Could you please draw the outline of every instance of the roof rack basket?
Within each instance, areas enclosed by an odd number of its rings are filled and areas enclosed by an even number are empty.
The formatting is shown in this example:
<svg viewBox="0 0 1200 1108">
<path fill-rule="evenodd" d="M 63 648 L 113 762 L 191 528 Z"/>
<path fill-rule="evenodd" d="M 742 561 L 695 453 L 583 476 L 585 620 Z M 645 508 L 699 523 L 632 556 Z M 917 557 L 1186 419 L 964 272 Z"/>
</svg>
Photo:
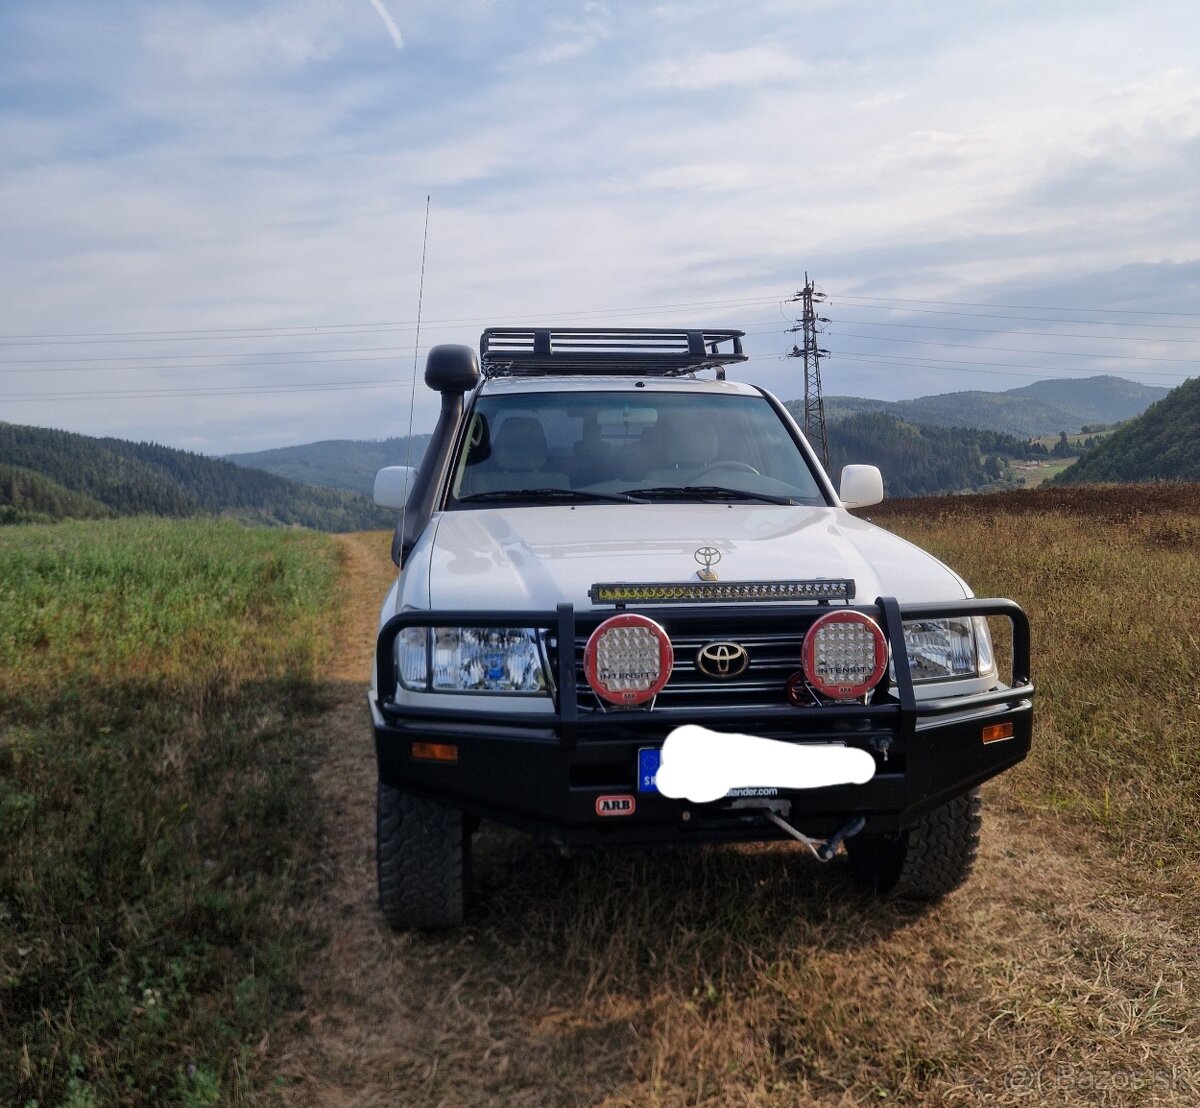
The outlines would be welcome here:
<svg viewBox="0 0 1200 1108">
<path fill-rule="evenodd" d="M 619 329 L 574 328 L 521 328 L 500 327 L 484 330 L 480 342 L 481 368 L 484 377 L 568 374 L 675 376 L 713 368 L 718 379 L 725 379 L 724 365 L 748 360 L 742 349 L 743 331 L 641 328 Z"/>
</svg>

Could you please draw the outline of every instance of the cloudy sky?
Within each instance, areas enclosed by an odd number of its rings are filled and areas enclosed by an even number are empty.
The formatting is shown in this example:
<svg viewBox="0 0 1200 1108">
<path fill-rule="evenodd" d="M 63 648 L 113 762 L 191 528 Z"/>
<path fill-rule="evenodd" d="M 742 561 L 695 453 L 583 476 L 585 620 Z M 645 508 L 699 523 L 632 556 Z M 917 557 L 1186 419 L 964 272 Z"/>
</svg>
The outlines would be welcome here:
<svg viewBox="0 0 1200 1108">
<path fill-rule="evenodd" d="M 1011 389 L 1041 378 L 1110 373 L 1170 386 L 1192 374 L 1200 345 L 1200 11 L 1193 0 L 879 3 L 829 0 L 652 3 L 507 0 L 103 0 L 7 0 L 0 8 L 0 419 L 226 453 L 338 437 L 381 438 L 408 430 L 414 366 L 434 342 L 475 342 L 487 323 L 702 324 L 745 328 L 754 360 L 739 373 L 790 399 L 803 391 L 790 350 L 796 305 L 787 302 L 809 273 L 826 295 L 826 393 L 898 398 L 970 388 Z M 437 405 L 419 384 L 412 426 L 427 430 Z M 427 195 L 430 199 L 419 351 L 416 336 Z"/>
</svg>

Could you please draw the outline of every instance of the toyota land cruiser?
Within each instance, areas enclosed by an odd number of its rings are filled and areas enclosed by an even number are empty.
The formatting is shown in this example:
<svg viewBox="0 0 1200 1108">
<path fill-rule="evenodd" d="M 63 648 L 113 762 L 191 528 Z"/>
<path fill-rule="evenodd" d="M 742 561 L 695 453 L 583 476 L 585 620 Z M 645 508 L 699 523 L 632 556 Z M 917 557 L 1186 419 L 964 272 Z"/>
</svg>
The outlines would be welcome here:
<svg viewBox="0 0 1200 1108">
<path fill-rule="evenodd" d="M 441 414 L 420 468 L 385 468 L 376 479 L 376 501 L 402 511 L 391 552 L 400 572 L 382 607 L 370 704 L 378 763 L 377 870 L 382 915 L 395 928 L 451 926 L 463 919 L 472 832 L 482 818 L 518 827 L 560 846 L 797 840 L 825 861 L 844 848 L 856 877 L 882 894 L 935 900 L 966 880 L 980 839 L 980 783 L 1020 761 L 1030 749 L 1032 712 L 1028 623 L 1012 601 L 975 599 L 964 581 L 938 559 L 847 511 L 880 501 L 883 479 L 873 466 L 846 466 L 836 489 L 783 405 L 759 387 L 726 379 L 725 366 L 745 362 L 740 331 L 495 328 L 484 332 L 479 349 L 440 345 L 429 352 L 424 380 L 441 395 Z M 1003 679 L 991 638 L 992 624 L 1008 633 Z"/>
</svg>

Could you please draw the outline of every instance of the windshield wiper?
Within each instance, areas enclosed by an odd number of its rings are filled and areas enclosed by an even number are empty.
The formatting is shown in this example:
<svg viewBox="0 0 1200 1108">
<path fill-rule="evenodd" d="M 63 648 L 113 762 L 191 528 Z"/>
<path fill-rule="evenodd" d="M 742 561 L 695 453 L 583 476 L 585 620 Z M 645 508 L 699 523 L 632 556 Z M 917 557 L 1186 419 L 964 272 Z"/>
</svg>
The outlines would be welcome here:
<svg viewBox="0 0 1200 1108">
<path fill-rule="evenodd" d="M 797 503 L 793 498 L 721 486 L 704 485 L 706 486 L 665 486 L 625 490 L 653 500 L 737 500 L 763 502 L 784 505 L 793 505 Z"/>
<path fill-rule="evenodd" d="M 648 501 L 628 493 L 610 494 L 554 487 L 507 490 L 496 490 L 471 494 L 457 498 L 457 503 L 500 502 L 518 500 L 562 500 L 581 502 L 644 503 Z"/>
</svg>

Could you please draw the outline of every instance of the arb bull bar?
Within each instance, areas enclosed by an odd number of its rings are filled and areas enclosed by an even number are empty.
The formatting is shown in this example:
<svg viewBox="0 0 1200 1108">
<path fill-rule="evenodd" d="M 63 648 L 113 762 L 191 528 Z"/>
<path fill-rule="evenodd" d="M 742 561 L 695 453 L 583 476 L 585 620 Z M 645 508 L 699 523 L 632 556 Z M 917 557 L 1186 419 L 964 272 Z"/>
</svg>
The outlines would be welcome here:
<svg viewBox="0 0 1200 1108">
<path fill-rule="evenodd" d="M 710 842 L 783 837 L 763 814 L 768 805 L 725 800 L 699 806 L 638 790 L 638 750 L 660 745 L 674 728 L 684 723 L 796 742 L 836 742 L 869 750 L 877 761 L 876 776 L 866 784 L 781 792 L 794 820 L 813 835 L 831 835 L 860 815 L 871 832 L 894 831 L 1023 759 L 1030 748 L 1034 687 L 1030 675 L 1030 630 L 1025 613 L 1010 599 L 977 599 L 901 606 L 895 598 L 878 598 L 872 605 L 837 605 L 867 614 L 878 622 L 889 644 L 892 668 L 864 703 L 744 707 L 602 709 L 580 696 L 576 642 L 609 614 L 559 605 L 555 611 L 409 611 L 390 618 L 379 631 L 376 654 L 377 691 L 371 697 L 380 779 L 387 784 L 444 801 L 476 817 L 494 819 L 563 843 L 676 841 L 682 837 Z M 394 641 L 404 628 L 429 627 L 536 628 L 547 640 L 553 712 L 437 707 L 438 693 L 420 694 L 421 705 L 398 702 Z M 1011 626 L 1011 682 L 983 692 L 918 700 L 910 669 L 902 622 L 958 616 L 1002 617 Z M 690 628 L 714 636 L 789 630 L 799 635 L 830 606 L 709 605 L 637 608 L 672 631 Z M 454 760 L 432 761 L 413 756 L 413 743 L 452 746 Z M 604 819 L 598 800 L 616 795 L 632 797 L 632 804 Z"/>
</svg>

